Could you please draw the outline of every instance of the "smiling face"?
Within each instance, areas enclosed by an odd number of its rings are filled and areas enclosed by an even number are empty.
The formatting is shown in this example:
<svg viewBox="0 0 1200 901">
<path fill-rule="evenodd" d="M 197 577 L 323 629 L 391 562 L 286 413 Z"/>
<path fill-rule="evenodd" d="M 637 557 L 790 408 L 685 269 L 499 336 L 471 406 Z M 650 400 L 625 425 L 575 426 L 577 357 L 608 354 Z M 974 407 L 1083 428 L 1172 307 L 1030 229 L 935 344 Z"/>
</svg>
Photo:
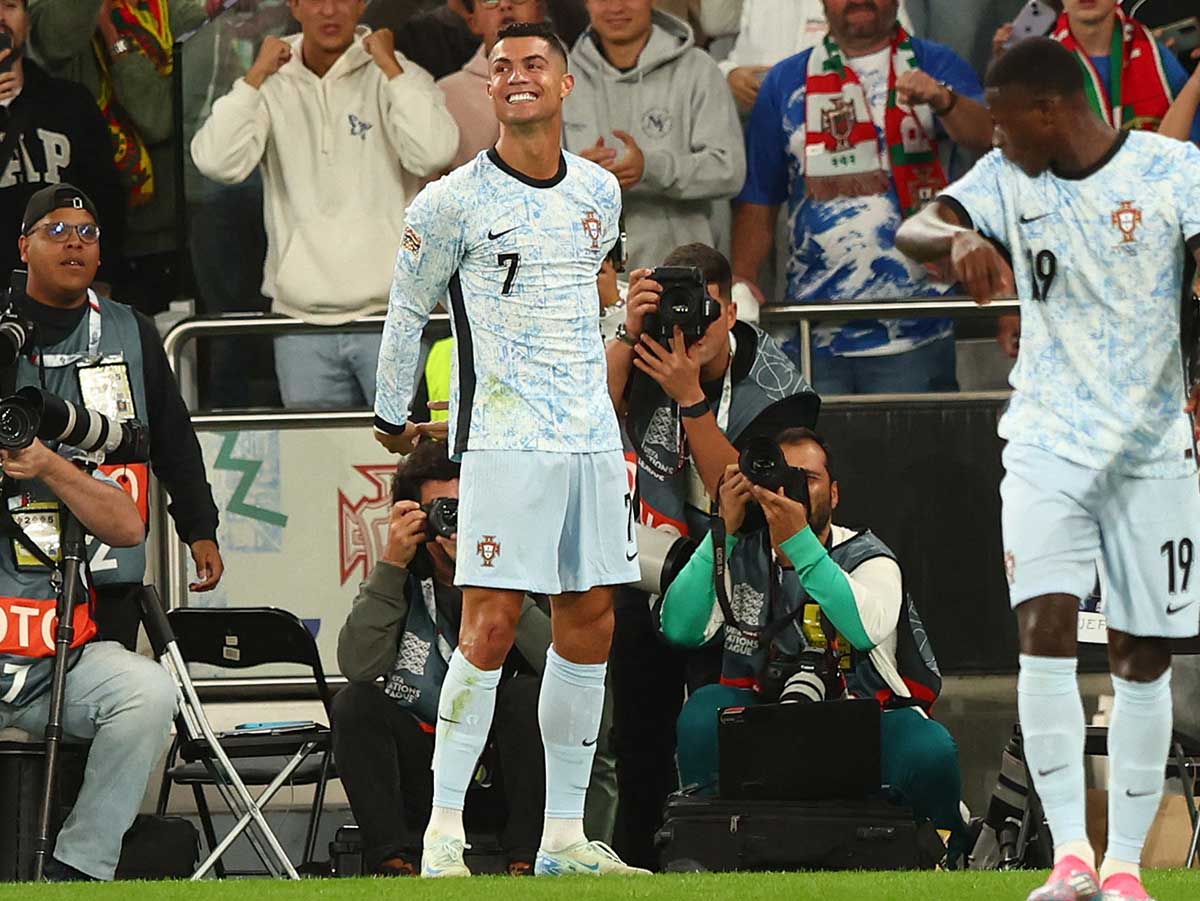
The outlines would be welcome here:
<svg viewBox="0 0 1200 901">
<path fill-rule="evenodd" d="M 67 207 L 54 210 L 41 219 L 19 241 L 20 256 L 28 270 L 27 292 L 35 299 L 51 305 L 69 307 L 79 303 L 94 280 L 100 261 L 100 244 L 83 242 L 74 228 L 69 228 L 66 240 L 60 243 L 52 239 L 44 227 L 47 223 L 62 222 L 72 225 L 95 223 L 95 219 L 85 210 Z"/>
<path fill-rule="evenodd" d="M 651 30 L 652 24 L 653 5 L 652 0 L 587 0 L 586 4 L 592 28 L 602 40 L 618 44 L 635 42 L 641 39 Z"/>
<path fill-rule="evenodd" d="M 1063 6 L 1073 24 L 1084 25 L 1094 25 L 1113 17 L 1117 4 L 1117 0 L 1064 0 Z"/>
<path fill-rule="evenodd" d="M 489 95 L 492 99 L 497 120 L 504 126 L 530 125 L 551 120 L 561 116 L 562 102 L 574 86 L 574 77 L 566 71 L 565 63 L 546 39 L 539 37 L 509 37 L 498 41 L 489 57 Z"/>
<path fill-rule="evenodd" d="M 502 0 L 494 6 L 486 6 L 480 0 L 476 0 L 473 11 L 468 13 L 466 21 L 471 31 L 482 39 L 486 51 L 490 53 L 496 42 L 500 30 L 513 23 L 542 21 L 544 17 L 540 0 L 522 0 L 518 2 L 511 0 Z"/>
</svg>

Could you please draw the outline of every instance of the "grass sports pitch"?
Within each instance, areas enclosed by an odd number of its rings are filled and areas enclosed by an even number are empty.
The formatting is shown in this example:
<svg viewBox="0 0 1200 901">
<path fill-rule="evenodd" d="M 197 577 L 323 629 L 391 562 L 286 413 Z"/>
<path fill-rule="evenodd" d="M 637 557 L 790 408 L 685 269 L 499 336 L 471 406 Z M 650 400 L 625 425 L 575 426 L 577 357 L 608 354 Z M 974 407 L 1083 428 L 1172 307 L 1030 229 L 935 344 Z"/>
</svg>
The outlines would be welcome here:
<svg viewBox="0 0 1200 901">
<path fill-rule="evenodd" d="M 408 901 L 605 901 L 624 899 L 670 900 L 679 899 L 731 899 L 735 901 L 843 901 L 1020 901 L 1045 878 L 1045 872 L 940 872 L 761 873 L 665 875 L 637 878 L 603 878 L 581 877 L 549 878 L 477 877 L 467 880 L 371 879 L 310 879 L 297 883 L 252 878 L 226 881 L 87 884 L 0 884 L 0 901 L 117 901 L 307 901 L 375 901 L 392 898 Z M 1200 870 L 1149 871 L 1144 880 L 1157 901 L 1198 901 L 1200 897 Z"/>
</svg>

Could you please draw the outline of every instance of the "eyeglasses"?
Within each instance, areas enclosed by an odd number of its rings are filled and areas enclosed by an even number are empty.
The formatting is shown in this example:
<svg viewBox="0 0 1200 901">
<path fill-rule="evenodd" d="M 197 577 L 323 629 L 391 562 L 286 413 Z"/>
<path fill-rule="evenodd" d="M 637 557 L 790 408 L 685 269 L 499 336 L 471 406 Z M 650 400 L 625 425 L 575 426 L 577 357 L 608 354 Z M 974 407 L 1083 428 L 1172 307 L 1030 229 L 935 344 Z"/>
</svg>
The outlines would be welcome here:
<svg viewBox="0 0 1200 901">
<path fill-rule="evenodd" d="M 476 0 L 480 5 L 486 8 L 493 9 L 499 6 L 505 0 Z M 523 5 L 531 0 L 507 0 L 513 5 Z"/>
<path fill-rule="evenodd" d="M 30 233 L 38 228 L 44 231 L 49 239 L 57 243 L 64 243 L 68 241 L 73 231 L 81 242 L 87 244 L 96 244 L 100 238 L 100 225 L 93 223 L 74 224 L 61 221 L 52 221 L 30 229 Z"/>
</svg>

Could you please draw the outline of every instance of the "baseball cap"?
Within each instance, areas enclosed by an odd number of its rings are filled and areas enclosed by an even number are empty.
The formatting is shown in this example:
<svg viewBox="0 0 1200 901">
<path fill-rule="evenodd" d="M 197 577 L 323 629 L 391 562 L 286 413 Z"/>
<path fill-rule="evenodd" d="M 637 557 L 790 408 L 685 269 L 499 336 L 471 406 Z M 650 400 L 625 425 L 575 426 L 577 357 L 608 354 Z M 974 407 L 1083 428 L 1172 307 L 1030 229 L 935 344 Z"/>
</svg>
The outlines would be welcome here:
<svg viewBox="0 0 1200 901">
<path fill-rule="evenodd" d="M 88 196 L 81 190 L 67 183 L 61 183 L 40 189 L 31 196 L 26 206 L 21 225 L 21 234 L 25 235 L 34 224 L 56 209 L 65 208 L 83 209 L 90 213 L 94 219 L 99 220 L 96 208 Z"/>
</svg>

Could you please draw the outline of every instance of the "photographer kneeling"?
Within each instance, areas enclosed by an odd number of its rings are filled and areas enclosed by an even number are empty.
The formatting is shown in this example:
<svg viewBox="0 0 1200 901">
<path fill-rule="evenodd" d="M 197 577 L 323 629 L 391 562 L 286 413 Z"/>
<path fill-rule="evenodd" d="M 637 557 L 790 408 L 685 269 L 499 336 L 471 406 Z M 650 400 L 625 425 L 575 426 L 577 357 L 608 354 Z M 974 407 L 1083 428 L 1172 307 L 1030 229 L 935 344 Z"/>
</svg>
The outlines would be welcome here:
<svg viewBox="0 0 1200 901">
<path fill-rule="evenodd" d="M 703 646 L 724 631 L 723 683 L 698 689 L 686 702 L 677 722 L 679 770 L 683 785 L 716 786 L 718 778 L 717 726 L 720 709 L 770 702 L 791 697 L 786 672 L 771 685 L 764 678 L 767 665 L 795 659 L 836 633 L 836 651 L 849 656 L 850 664 L 826 675 L 825 681 L 841 681 L 838 672 L 844 673 L 847 696 L 877 699 L 883 709 L 881 720 L 882 778 L 918 816 L 952 832 L 951 859 L 967 850 L 968 837 L 960 809 L 961 779 L 955 742 L 946 728 L 926 715 L 941 687 L 936 665 L 914 609 L 905 595 L 901 571 L 893 553 L 870 530 L 856 531 L 832 524 L 831 517 L 838 504 L 838 484 L 831 476 L 829 451 L 820 437 L 806 428 L 792 428 L 780 433 L 775 440 L 793 479 L 807 479 L 807 504 L 786 495 L 803 495 L 802 485 L 773 492 L 751 481 L 736 464 L 728 467 L 719 489 L 720 514 L 725 525 L 731 607 L 739 619 L 759 629 L 783 622 L 767 648 L 726 623 L 714 589 L 713 535 L 707 536 L 664 594 L 659 628 L 670 642 L 689 647 Z"/>
<path fill-rule="evenodd" d="M 66 735 L 91 741 L 82 788 L 45 864 L 45 878 L 50 881 L 112 880 L 120 854 L 123 836 L 137 814 L 152 770 L 166 749 L 176 702 L 175 685 L 165 670 L 152 660 L 127 651 L 114 641 L 96 641 L 95 594 L 92 589 L 74 610 L 74 633 L 62 721 Z M 14 727 L 39 736 L 46 726 L 57 629 L 54 573 L 12 540 L 0 555 L 0 728 Z M 0 450 L 4 479 L 4 498 L 16 522 L 28 531 L 45 531 L 44 551 L 55 557 L 63 506 L 76 516 L 86 530 L 114 548 L 140 545 L 145 534 L 140 514 L 132 499 L 107 476 L 90 475 L 37 440 L 23 450 Z"/>
<path fill-rule="evenodd" d="M 338 663 L 350 683 L 333 698 L 333 754 L 364 842 L 364 872 L 385 875 L 416 875 L 420 870 L 422 838 L 433 802 L 432 763 L 439 697 L 460 629 L 463 593 L 454 584 L 460 464 L 450 461 L 445 442 L 424 439 L 398 464 L 393 485 L 393 501 L 384 555 L 362 585 L 338 641 Z M 540 683 L 551 638 L 550 615 L 527 595 L 517 627 L 515 647 L 505 664 L 489 744 L 495 748 L 508 817 L 500 839 L 511 875 L 530 875 L 541 835 L 545 782 L 538 713 Z M 615 766 L 606 744 L 610 717 L 607 702 L 587 797 L 585 821 L 588 834 L 605 838 L 611 833 L 615 801 Z"/>
</svg>

